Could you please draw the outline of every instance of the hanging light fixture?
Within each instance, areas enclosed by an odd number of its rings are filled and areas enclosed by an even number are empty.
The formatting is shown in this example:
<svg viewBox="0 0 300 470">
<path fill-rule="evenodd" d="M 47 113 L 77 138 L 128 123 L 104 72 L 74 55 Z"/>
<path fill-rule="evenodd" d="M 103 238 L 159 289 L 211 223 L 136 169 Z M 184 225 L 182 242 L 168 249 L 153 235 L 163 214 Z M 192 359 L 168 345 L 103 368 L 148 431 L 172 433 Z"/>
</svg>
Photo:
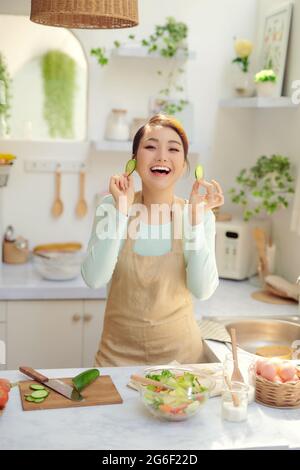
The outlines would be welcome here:
<svg viewBox="0 0 300 470">
<path fill-rule="evenodd" d="M 138 0 L 31 0 L 31 10 L 30 21 L 44 25 L 63 27 L 74 29 L 78 28 L 87 29 L 103 29 L 126 28 L 132 27 L 138 25 Z"/>
</svg>

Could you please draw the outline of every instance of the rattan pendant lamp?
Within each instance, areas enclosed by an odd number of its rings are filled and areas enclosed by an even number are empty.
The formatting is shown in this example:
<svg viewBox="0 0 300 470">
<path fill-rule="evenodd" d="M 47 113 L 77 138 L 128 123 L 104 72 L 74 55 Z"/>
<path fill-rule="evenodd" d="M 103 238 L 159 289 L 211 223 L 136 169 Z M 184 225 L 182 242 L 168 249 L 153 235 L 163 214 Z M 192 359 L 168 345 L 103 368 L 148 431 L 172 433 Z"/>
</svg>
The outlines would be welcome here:
<svg viewBox="0 0 300 470">
<path fill-rule="evenodd" d="M 103 29 L 126 28 L 132 27 L 138 25 L 138 0 L 31 0 L 31 10 L 30 21 L 44 25 L 63 27 L 74 29 L 78 28 L 87 29 Z"/>
</svg>

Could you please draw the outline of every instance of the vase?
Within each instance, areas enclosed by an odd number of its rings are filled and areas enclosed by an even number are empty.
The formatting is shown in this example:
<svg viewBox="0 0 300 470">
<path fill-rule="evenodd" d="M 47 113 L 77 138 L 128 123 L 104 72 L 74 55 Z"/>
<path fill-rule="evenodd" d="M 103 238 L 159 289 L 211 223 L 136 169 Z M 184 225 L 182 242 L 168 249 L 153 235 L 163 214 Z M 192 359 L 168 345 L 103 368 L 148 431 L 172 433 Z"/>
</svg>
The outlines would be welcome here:
<svg viewBox="0 0 300 470">
<path fill-rule="evenodd" d="M 235 91 L 236 96 L 241 97 L 249 97 L 253 95 L 254 91 L 253 78 L 252 73 L 248 72 L 244 72 L 240 67 L 235 64 L 234 65 L 233 74 L 232 78 L 234 93 Z"/>
<path fill-rule="evenodd" d="M 275 82 L 267 81 L 265 82 L 257 82 L 256 85 L 256 92 L 258 97 L 275 97 L 277 88 L 276 89 L 276 84 Z"/>
</svg>

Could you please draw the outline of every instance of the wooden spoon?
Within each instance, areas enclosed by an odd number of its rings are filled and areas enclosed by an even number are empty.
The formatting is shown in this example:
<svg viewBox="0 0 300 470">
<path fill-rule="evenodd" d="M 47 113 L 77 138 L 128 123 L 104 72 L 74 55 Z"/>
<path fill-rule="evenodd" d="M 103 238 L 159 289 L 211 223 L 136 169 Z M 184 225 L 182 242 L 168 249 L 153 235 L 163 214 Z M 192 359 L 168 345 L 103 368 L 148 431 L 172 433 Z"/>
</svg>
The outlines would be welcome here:
<svg viewBox="0 0 300 470">
<path fill-rule="evenodd" d="M 85 171 L 81 170 L 83 171 L 80 171 L 80 182 L 79 199 L 76 208 L 76 213 L 79 218 L 84 217 L 88 211 L 87 204 L 84 198 L 85 186 Z"/>
<path fill-rule="evenodd" d="M 55 179 L 56 193 L 55 200 L 52 207 L 52 213 L 53 217 L 58 217 L 62 214 L 63 210 L 63 203 L 60 197 L 61 185 L 61 172 L 58 170 L 56 170 L 55 175 Z"/>
<path fill-rule="evenodd" d="M 230 329 L 230 333 L 232 344 L 232 352 L 234 364 L 233 370 L 231 378 L 231 382 L 239 382 L 244 383 L 244 379 L 242 375 L 238 366 L 237 346 L 236 335 L 236 330 L 233 328 Z"/>
</svg>

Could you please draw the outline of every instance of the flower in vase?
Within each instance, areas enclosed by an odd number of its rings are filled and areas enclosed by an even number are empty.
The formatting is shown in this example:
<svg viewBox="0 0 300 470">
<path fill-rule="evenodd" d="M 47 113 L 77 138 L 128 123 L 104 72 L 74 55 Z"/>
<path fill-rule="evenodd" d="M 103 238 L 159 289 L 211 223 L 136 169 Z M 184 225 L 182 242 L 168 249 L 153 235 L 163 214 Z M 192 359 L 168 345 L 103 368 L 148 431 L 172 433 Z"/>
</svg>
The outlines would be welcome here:
<svg viewBox="0 0 300 470">
<path fill-rule="evenodd" d="M 238 39 L 240 40 L 236 40 L 234 46 L 237 57 L 233 60 L 233 63 L 237 63 L 240 65 L 243 72 L 248 72 L 249 64 L 249 57 L 251 54 L 253 50 L 253 45 L 251 41 L 243 39 Z"/>
</svg>

